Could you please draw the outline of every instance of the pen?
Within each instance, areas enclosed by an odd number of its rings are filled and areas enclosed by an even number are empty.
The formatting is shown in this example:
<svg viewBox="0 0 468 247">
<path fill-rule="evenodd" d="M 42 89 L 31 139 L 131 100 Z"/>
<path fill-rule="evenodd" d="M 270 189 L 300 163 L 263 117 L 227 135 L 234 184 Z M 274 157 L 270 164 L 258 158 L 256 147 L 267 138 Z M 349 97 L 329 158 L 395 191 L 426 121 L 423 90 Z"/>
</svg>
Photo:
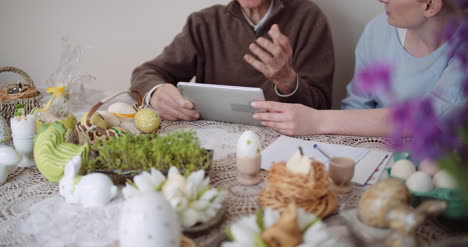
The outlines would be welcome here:
<svg viewBox="0 0 468 247">
<path fill-rule="evenodd" d="M 329 159 L 333 158 L 331 157 L 333 156 L 329 154 L 324 150 L 317 145 L 319 144 L 314 144 L 313 147 L 319 151 L 325 156 Z"/>
</svg>

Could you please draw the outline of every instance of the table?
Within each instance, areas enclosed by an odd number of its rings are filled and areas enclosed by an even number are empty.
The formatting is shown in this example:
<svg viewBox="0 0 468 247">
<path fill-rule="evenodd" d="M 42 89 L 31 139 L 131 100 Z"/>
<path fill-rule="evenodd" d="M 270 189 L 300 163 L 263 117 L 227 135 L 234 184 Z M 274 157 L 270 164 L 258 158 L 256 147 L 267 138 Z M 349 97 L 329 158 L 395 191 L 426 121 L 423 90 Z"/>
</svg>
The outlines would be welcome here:
<svg viewBox="0 0 468 247">
<path fill-rule="evenodd" d="M 189 236 L 196 242 L 198 247 L 211 246 L 218 246 L 225 238 L 223 230 L 240 217 L 254 213 L 259 206 L 257 198 L 264 183 L 253 186 L 241 186 L 236 182 L 237 171 L 235 165 L 235 148 L 238 136 L 244 131 L 250 129 L 260 135 L 263 149 L 281 135 L 271 129 L 259 126 L 254 126 L 223 123 L 212 121 L 195 121 L 191 122 L 181 121 L 176 122 L 168 121 L 163 121 L 161 125 L 161 132 L 167 132 L 182 128 L 193 128 L 203 135 L 202 144 L 209 146 L 215 150 L 214 164 L 210 170 L 209 175 L 213 184 L 228 191 L 227 202 L 227 212 L 219 225 L 205 232 Z M 28 215 L 31 206 L 42 200 L 58 194 L 58 185 L 47 181 L 34 166 L 33 168 L 19 168 L 14 173 L 10 174 L 5 184 L 0 186 L 0 246 L 28 246 L 32 241 L 31 237 L 21 233 L 16 230 L 17 223 Z M 301 137 L 301 139 L 369 148 L 388 150 L 386 139 L 380 138 L 322 135 Z M 464 232 L 455 227 L 456 231 L 436 219 L 431 219 L 418 229 L 417 235 L 423 243 L 429 243 L 452 236 L 458 236 Z M 345 196 L 340 197 L 340 211 L 357 207 L 360 196 L 366 187 L 354 186 L 353 191 Z M 324 221 L 333 224 L 333 217 Z M 266 172 L 262 170 L 262 176 L 265 177 Z"/>
</svg>

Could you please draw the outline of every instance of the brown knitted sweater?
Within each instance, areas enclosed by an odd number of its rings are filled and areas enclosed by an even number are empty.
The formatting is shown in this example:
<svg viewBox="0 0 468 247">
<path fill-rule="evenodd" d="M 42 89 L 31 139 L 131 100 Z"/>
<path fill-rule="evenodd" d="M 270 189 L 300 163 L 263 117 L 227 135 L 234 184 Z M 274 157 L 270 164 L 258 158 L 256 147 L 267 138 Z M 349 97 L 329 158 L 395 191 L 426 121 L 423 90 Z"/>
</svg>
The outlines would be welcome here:
<svg viewBox="0 0 468 247">
<path fill-rule="evenodd" d="M 196 82 L 203 83 L 258 87 L 263 89 L 267 100 L 302 104 L 319 109 L 330 108 L 334 67 L 334 57 L 331 33 L 326 18 L 316 4 L 306 0 L 276 0 L 273 7 L 271 16 L 260 30 L 256 34 L 245 18 L 237 1 L 233 1 L 226 6 L 222 5 L 216 5 L 194 13 L 190 15 L 184 28 L 158 57 L 141 65 L 134 70 L 131 83 L 131 89 L 139 92 L 143 95 L 156 85 L 162 83 L 171 83 L 175 85 L 180 81 L 190 81 L 192 77 L 196 75 Z M 288 37 L 293 51 L 292 64 L 299 77 L 299 90 L 293 95 L 285 98 L 277 96 L 274 90 L 274 84 L 243 59 L 244 54 L 250 53 L 248 46 L 261 36 L 271 39 L 267 33 L 273 24 L 278 24 L 282 33 Z"/>
</svg>

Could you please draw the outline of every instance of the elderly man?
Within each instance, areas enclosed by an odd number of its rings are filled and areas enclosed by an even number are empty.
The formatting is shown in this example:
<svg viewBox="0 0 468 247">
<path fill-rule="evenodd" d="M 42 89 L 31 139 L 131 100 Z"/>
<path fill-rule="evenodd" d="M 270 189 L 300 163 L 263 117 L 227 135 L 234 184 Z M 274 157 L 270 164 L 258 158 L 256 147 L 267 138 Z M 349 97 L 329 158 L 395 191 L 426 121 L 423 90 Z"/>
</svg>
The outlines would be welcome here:
<svg viewBox="0 0 468 247">
<path fill-rule="evenodd" d="M 146 96 L 147 102 L 157 109 L 162 118 L 168 120 L 195 120 L 199 118 L 199 114 L 193 107 L 192 103 L 184 99 L 174 85 L 180 81 L 190 81 L 194 75 L 197 83 L 204 83 L 256 87 L 262 88 L 267 100 L 302 104 L 319 109 L 329 108 L 331 103 L 331 92 L 334 67 L 334 55 L 331 34 L 325 17 L 319 8 L 308 0 L 235 0 L 226 6 L 216 5 L 190 15 L 184 28 L 158 57 L 136 68 L 132 76 L 131 88 Z"/>
</svg>

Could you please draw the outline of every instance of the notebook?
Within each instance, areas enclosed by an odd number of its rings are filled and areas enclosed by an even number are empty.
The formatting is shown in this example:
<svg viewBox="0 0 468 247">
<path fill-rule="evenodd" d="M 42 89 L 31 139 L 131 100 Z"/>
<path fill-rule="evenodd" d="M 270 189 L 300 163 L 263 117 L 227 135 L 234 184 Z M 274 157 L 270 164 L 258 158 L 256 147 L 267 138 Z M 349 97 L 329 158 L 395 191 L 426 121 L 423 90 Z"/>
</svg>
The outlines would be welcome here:
<svg viewBox="0 0 468 247">
<path fill-rule="evenodd" d="M 271 166 L 273 162 L 287 161 L 294 153 L 298 147 L 301 147 L 305 155 L 323 163 L 328 170 L 329 158 L 313 147 L 315 143 L 323 150 L 333 157 L 346 157 L 352 159 L 356 162 L 355 171 L 352 181 L 357 184 L 363 185 L 367 182 L 374 172 L 390 154 L 390 152 L 379 150 L 325 143 L 321 142 L 303 140 L 286 136 L 281 136 L 262 151 L 262 161 L 261 165 L 262 169 L 268 170 Z"/>
</svg>

